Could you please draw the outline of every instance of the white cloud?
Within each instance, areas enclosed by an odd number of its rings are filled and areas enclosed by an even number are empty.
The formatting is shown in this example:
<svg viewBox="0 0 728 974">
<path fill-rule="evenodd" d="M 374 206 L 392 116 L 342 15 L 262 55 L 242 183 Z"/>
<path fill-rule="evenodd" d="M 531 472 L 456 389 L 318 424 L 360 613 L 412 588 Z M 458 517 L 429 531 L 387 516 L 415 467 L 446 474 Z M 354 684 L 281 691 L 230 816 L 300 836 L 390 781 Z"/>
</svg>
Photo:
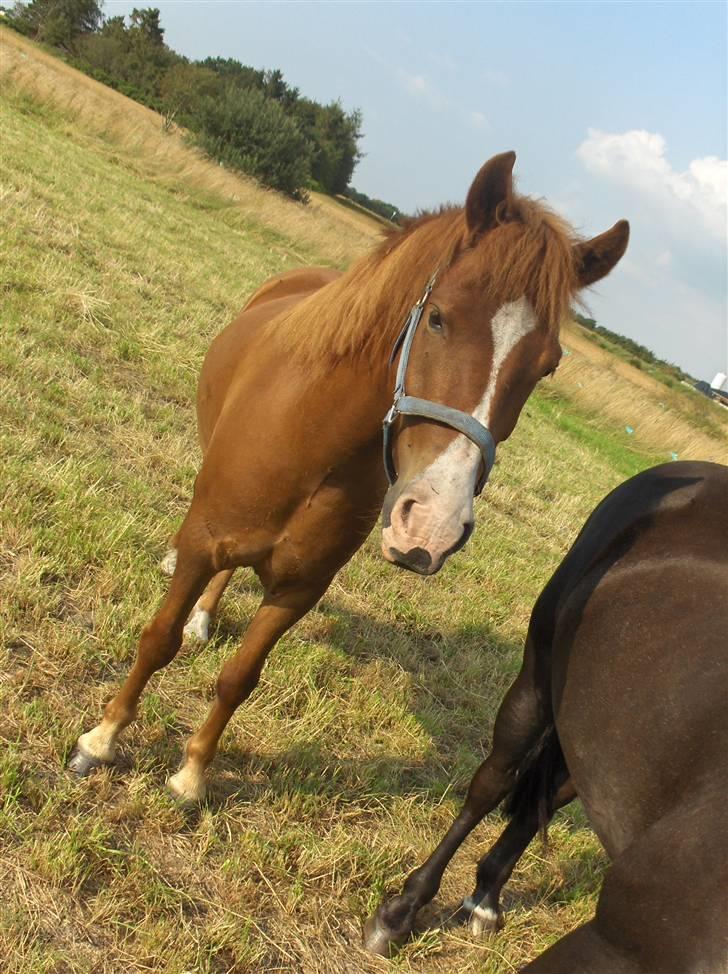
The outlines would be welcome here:
<svg viewBox="0 0 728 974">
<path fill-rule="evenodd" d="M 511 84 L 511 77 L 503 71 L 493 68 L 489 68 L 483 72 L 483 77 L 488 84 L 501 88 L 508 88 Z"/>
<path fill-rule="evenodd" d="M 449 98 L 442 93 L 425 75 L 411 73 L 399 66 L 396 70 L 396 77 L 403 88 L 412 96 L 424 102 L 432 109 L 439 112 L 448 109 L 452 112 L 453 117 L 458 118 L 469 127 L 478 130 L 482 130 L 488 126 L 488 120 L 482 112 L 453 106 Z"/>
<path fill-rule="evenodd" d="M 414 94 L 418 94 L 427 92 L 430 89 L 423 75 L 410 75 L 403 72 L 403 81 L 407 90 Z"/>
<path fill-rule="evenodd" d="M 370 47 L 366 45 L 362 45 L 361 50 L 370 58 L 380 65 L 384 65 L 388 63 L 384 57 L 377 51 Z"/>
<path fill-rule="evenodd" d="M 703 229 L 713 237 L 725 242 L 726 236 L 728 197 L 728 161 L 712 156 L 692 160 L 686 172 L 677 172 L 666 157 L 666 140 L 659 134 L 635 129 L 616 135 L 590 128 L 587 139 L 577 148 L 577 156 L 590 172 L 637 191 L 662 209 L 663 216 L 677 229 L 686 218 L 693 223 L 697 220 Z"/>
<path fill-rule="evenodd" d="M 470 111 L 466 113 L 466 121 L 475 129 L 484 128 L 487 124 L 487 120 L 485 115 L 478 111 Z"/>
<path fill-rule="evenodd" d="M 427 58 L 439 67 L 449 70 L 455 69 L 456 64 L 452 57 L 448 53 L 441 51 L 425 51 Z"/>
<path fill-rule="evenodd" d="M 439 111 L 449 106 L 450 102 L 424 75 L 411 73 L 400 67 L 395 72 L 400 83 L 408 93 L 416 97 L 424 99 L 432 109 Z"/>
</svg>

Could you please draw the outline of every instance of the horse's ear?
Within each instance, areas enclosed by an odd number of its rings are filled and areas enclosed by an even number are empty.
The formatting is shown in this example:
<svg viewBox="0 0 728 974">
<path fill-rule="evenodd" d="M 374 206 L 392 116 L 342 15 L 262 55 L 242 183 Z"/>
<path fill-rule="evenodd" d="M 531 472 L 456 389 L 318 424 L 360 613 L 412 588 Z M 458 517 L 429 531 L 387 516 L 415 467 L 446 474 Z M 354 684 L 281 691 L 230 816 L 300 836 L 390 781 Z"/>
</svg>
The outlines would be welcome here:
<svg viewBox="0 0 728 974">
<path fill-rule="evenodd" d="M 577 273 L 580 287 L 586 287 L 595 283 L 607 275 L 614 267 L 625 253 L 628 244 L 630 228 L 627 220 L 620 220 L 609 230 L 575 247 L 575 254 Z"/>
<path fill-rule="evenodd" d="M 466 201 L 465 210 L 467 225 L 470 231 L 475 234 L 482 233 L 507 219 L 507 206 L 512 194 L 512 172 L 516 157 L 515 152 L 509 151 L 495 156 L 485 163 L 476 176 L 469 190 Z"/>
</svg>

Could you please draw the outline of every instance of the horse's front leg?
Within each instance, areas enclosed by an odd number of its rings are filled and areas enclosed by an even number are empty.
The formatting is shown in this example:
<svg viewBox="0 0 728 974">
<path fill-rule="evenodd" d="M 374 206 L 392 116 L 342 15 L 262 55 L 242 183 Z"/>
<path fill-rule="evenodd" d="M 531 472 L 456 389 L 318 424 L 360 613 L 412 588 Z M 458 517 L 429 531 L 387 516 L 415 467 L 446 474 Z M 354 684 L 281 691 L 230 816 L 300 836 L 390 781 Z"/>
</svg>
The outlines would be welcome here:
<svg viewBox="0 0 728 974">
<path fill-rule="evenodd" d="M 149 625 L 143 630 L 135 662 L 124 683 L 116 695 L 106 706 L 101 722 L 90 731 L 80 736 L 68 764 L 70 769 L 80 775 L 85 775 L 94 768 L 115 763 L 118 735 L 135 719 L 140 696 L 152 675 L 174 658 L 182 642 L 184 624 L 194 604 L 215 571 L 209 551 L 195 543 L 196 532 L 190 529 L 189 521 L 180 533 L 179 551 L 168 593 L 161 607 Z"/>
<path fill-rule="evenodd" d="M 215 699 L 205 722 L 187 741 L 184 761 L 179 771 L 169 779 L 168 786 L 175 796 L 186 803 L 202 802 L 206 794 L 205 771 L 214 758 L 221 735 L 235 711 L 249 696 L 257 686 L 264 663 L 270 651 L 283 634 L 313 607 L 327 589 L 331 579 L 327 577 L 323 582 L 301 581 L 273 594 L 267 590 L 262 603 L 252 620 L 237 653 L 223 666 L 217 681 Z"/>
</svg>

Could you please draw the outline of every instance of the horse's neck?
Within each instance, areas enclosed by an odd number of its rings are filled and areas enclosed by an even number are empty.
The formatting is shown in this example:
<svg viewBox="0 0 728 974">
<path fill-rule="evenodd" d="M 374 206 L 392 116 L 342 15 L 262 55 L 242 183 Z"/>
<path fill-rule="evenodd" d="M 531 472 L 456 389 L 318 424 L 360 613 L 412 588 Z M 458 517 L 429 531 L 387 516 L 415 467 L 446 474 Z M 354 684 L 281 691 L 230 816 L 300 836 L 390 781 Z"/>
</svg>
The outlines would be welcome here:
<svg viewBox="0 0 728 974">
<path fill-rule="evenodd" d="M 347 361 L 362 380 L 377 383 L 389 374 L 392 348 L 413 305 L 421 298 L 427 283 L 436 271 L 449 265 L 461 244 L 463 233 L 462 210 L 453 210 L 427 219 L 395 240 L 384 243 L 378 251 L 359 262 L 342 276 L 308 297 L 285 320 L 277 336 L 283 353 L 296 358 L 308 369 L 312 382 L 323 379 L 336 364 Z"/>
</svg>

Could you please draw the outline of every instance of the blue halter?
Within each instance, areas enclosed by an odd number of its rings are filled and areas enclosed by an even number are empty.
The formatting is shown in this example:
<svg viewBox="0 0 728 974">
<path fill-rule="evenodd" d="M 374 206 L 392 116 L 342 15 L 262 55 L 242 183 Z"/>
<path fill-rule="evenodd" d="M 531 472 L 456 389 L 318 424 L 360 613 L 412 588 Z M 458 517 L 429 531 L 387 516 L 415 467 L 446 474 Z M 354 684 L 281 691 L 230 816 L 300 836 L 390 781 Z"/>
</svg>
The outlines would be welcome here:
<svg viewBox="0 0 728 974">
<path fill-rule="evenodd" d="M 491 432 L 471 415 L 451 407 L 431 401 L 406 395 L 405 380 L 412 344 L 426 305 L 436 282 L 436 273 L 428 283 L 423 295 L 411 311 L 400 334 L 395 342 L 390 358 L 391 364 L 401 348 L 397 371 L 393 402 L 383 422 L 383 458 L 385 470 L 390 486 L 396 482 L 398 476 L 394 464 L 392 427 L 398 415 L 418 416 L 447 426 L 466 436 L 479 448 L 483 462 L 480 474 L 475 487 L 475 497 L 481 493 L 495 461 L 495 442 Z"/>
</svg>

